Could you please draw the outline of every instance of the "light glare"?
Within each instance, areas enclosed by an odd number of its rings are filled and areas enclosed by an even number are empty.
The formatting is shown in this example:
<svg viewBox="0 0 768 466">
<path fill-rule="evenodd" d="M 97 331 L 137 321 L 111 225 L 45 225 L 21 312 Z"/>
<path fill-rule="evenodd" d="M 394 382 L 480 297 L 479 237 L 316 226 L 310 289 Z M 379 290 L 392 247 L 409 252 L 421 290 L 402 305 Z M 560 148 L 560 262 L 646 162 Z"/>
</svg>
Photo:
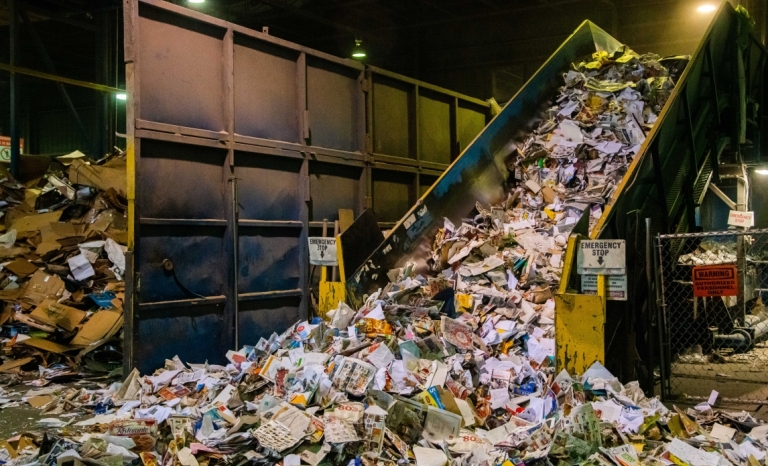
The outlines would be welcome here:
<svg viewBox="0 0 768 466">
<path fill-rule="evenodd" d="M 768 169 L 758 169 L 754 172 L 760 175 L 768 175 Z"/>
<path fill-rule="evenodd" d="M 714 12 L 717 8 L 715 5 L 711 4 L 706 4 L 702 5 L 697 8 L 697 12 L 702 13 L 709 13 Z"/>
<path fill-rule="evenodd" d="M 206 1 L 204 0 L 188 0 L 189 3 L 198 4 L 204 3 Z"/>
<path fill-rule="evenodd" d="M 117 100 L 119 100 L 123 101 L 127 100 L 127 94 L 125 93 L 119 93 L 115 96 Z"/>
</svg>

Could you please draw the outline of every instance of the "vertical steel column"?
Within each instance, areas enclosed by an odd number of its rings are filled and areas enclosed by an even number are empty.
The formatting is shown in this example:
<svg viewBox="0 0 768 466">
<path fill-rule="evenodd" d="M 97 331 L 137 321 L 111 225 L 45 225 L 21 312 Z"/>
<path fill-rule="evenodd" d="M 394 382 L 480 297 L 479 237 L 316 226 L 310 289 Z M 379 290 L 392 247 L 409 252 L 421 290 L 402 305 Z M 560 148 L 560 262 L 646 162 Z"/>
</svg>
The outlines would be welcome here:
<svg viewBox="0 0 768 466">
<path fill-rule="evenodd" d="M 645 218 L 645 232 L 646 266 L 645 264 L 646 273 L 647 293 L 648 299 L 646 299 L 647 306 L 646 311 L 648 327 L 646 329 L 648 337 L 647 341 L 648 349 L 648 375 L 646 384 L 648 393 L 646 394 L 652 396 L 654 389 L 654 365 L 655 367 L 654 349 L 657 337 L 654 333 L 654 324 L 656 320 L 654 312 L 656 308 L 652 293 L 655 293 L 654 278 L 654 261 L 653 257 L 652 222 L 652 218 Z"/>
<path fill-rule="evenodd" d="M 663 281 L 661 276 L 663 263 L 662 246 L 660 235 L 657 234 L 656 240 L 658 263 L 654 270 L 654 274 L 656 295 L 656 313 L 657 333 L 659 348 L 659 363 L 661 379 L 660 388 L 662 401 L 667 401 L 669 396 L 668 383 L 668 370 L 667 366 L 668 362 L 668 343 L 666 339 L 666 305 L 664 301 L 664 290 Z"/>
<path fill-rule="evenodd" d="M 95 18 L 97 23 L 96 32 L 96 78 L 98 83 L 111 86 L 116 85 L 116 74 L 113 64 L 118 58 L 114 49 L 116 42 L 115 32 L 116 28 L 116 19 L 111 11 L 96 11 Z M 115 116 L 116 104 L 114 95 L 107 93 L 101 93 L 97 96 L 98 122 L 98 134 L 94 137 L 95 157 L 99 158 L 108 152 L 115 144 Z"/>
<path fill-rule="evenodd" d="M 230 198 L 231 205 L 227 214 L 231 226 L 225 236 L 225 241 L 230 241 L 229 252 L 231 259 L 231 265 L 229 273 L 231 286 L 227 292 L 228 296 L 224 311 L 224 336 L 225 347 L 232 347 L 236 352 L 240 348 L 238 271 L 239 267 L 239 217 L 237 171 L 235 162 L 234 137 L 234 32 L 231 28 L 227 30 L 223 40 L 223 48 L 224 106 L 223 110 L 226 118 L 227 144 L 228 152 L 224 170 L 228 181 L 231 185 Z"/>
<path fill-rule="evenodd" d="M 18 90 L 19 90 L 16 73 L 10 72 L 10 124 L 11 154 L 10 167 L 11 173 L 14 177 L 18 176 L 20 168 L 20 149 L 19 126 Z M 9 45 L 10 49 L 10 64 L 12 67 L 16 65 L 18 38 L 18 19 L 17 0 L 8 0 L 9 9 L 10 23 L 9 27 L 10 37 Z"/>
<path fill-rule="evenodd" d="M 139 204 L 136 200 L 136 180 L 138 176 L 137 169 L 139 165 L 141 153 L 141 143 L 135 137 L 135 123 L 140 101 L 139 66 L 137 58 L 138 28 L 138 0 L 125 0 L 124 5 L 124 51 L 126 90 L 129 97 L 126 103 L 126 186 L 128 210 L 127 214 L 128 240 L 126 258 L 126 277 L 124 335 L 123 343 L 124 350 L 123 374 L 125 378 L 138 363 L 135 353 L 137 338 L 134 324 L 140 318 L 136 311 L 139 307 L 140 277 L 137 260 L 140 244 L 137 240 L 140 235 L 139 224 Z"/>
</svg>

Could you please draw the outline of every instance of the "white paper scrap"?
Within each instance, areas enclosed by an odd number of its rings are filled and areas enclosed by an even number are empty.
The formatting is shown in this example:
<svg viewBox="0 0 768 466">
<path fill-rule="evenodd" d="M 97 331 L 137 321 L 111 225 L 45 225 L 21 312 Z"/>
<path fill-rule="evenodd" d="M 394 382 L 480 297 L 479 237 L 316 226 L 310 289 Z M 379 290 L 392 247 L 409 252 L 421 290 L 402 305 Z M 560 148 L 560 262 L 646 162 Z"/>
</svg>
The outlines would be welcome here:
<svg viewBox="0 0 768 466">
<path fill-rule="evenodd" d="M 88 260 L 86 256 L 81 253 L 68 259 L 68 263 L 75 280 L 82 281 L 95 275 L 95 272 L 91 264 Z"/>
</svg>

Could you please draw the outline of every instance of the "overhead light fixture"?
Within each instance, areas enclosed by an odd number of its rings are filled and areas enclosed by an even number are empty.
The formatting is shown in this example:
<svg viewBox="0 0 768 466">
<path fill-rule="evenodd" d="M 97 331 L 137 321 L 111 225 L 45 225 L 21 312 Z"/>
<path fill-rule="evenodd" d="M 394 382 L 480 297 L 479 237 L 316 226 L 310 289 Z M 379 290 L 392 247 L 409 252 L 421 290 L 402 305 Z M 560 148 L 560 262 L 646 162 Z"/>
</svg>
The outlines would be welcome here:
<svg viewBox="0 0 768 466">
<path fill-rule="evenodd" d="M 357 40 L 356 38 L 355 42 L 355 46 L 353 49 L 352 53 L 352 57 L 355 58 L 359 59 L 361 58 L 365 58 L 367 55 L 365 51 L 362 46 L 362 40 Z"/>
<path fill-rule="evenodd" d="M 703 14 L 715 12 L 717 8 L 714 4 L 703 4 L 698 7 L 696 11 Z"/>
<path fill-rule="evenodd" d="M 118 93 L 114 96 L 117 100 L 126 101 L 127 99 L 127 94 L 125 93 Z"/>
<path fill-rule="evenodd" d="M 205 0 L 188 0 L 189 3 L 197 4 L 201 4 L 205 2 Z"/>
<path fill-rule="evenodd" d="M 756 169 L 755 172 L 756 174 L 763 175 L 768 175 L 768 169 Z"/>
</svg>

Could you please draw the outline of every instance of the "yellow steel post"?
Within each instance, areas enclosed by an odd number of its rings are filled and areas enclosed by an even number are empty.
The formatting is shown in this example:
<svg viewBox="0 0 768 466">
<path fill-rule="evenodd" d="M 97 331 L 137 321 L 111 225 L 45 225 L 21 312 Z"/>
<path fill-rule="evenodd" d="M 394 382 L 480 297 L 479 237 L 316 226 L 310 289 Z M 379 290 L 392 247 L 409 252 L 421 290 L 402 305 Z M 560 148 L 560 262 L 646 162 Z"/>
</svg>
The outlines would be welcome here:
<svg viewBox="0 0 768 466">
<path fill-rule="evenodd" d="M 341 282 L 331 281 L 327 281 L 327 267 L 323 267 L 321 273 L 321 280 L 319 286 L 318 313 L 321 318 L 326 319 L 326 315 L 328 311 L 337 307 L 339 302 L 346 300 L 345 278 L 341 240 L 341 236 L 338 232 L 338 220 L 335 229 L 336 236 L 337 258 L 339 274 L 341 278 Z M 327 220 L 324 219 L 323 236 L 326 236 L 327 228 Z"/>
<path fill-rule="evenodd" d="M 570 235 L 568 242 L 559 289 L 555 296 L 555 305 L 556 365 L 558 370 L 565 369 L 571 374 L 583 374 L 594 361 L 605 362 L 605 351 L 604 334 L 606 307 L 606 276 L 598 275 L 598 288 L 597 295 L 586 295 L 568 291 L 568 287 L 575 262 L 580 241 L 578 235 Z"/>
</svg>

